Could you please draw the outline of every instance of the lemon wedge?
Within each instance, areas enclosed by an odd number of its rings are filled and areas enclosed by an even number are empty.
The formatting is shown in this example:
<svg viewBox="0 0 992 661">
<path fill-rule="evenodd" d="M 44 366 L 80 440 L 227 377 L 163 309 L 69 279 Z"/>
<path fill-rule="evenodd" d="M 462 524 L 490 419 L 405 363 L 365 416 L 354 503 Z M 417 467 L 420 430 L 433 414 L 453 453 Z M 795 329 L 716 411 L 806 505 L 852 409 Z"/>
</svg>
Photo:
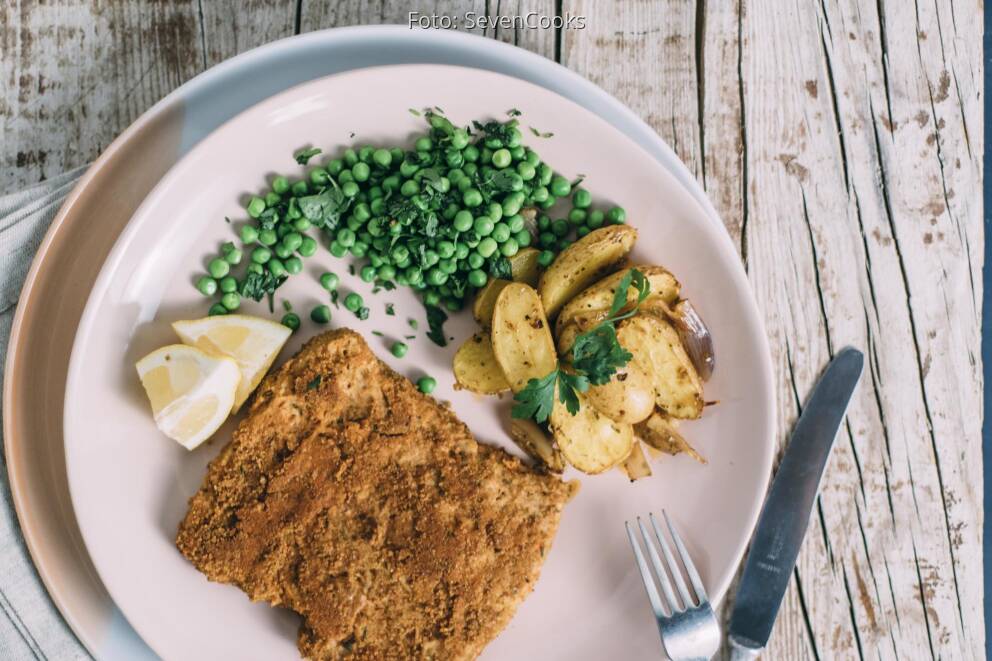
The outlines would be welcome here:
<svg viewBox="0 0 992 661">
<path fill-rule="evenodd" d="M 193 449 L 206 440 L 224 423 L 230 413 L 241 377 L 237 363 L 230 358 L 213 356 L 195 347 L 177 344 L 158 349 L 137 362 L 136 368 L 151 404 L 156 425 L 164 433 L 188 449 Z"/>
<path fill-rule="evenodd" d="M 176 321 L 172 326 L 183 342 L 211 354 L 233 358 L 242 373 L 231 411 L 236 411 L 258 385 L 292 332 L 287 326 L 266 319 L 245 315 L 219 315 L 196 320 Z"/>
</svg>

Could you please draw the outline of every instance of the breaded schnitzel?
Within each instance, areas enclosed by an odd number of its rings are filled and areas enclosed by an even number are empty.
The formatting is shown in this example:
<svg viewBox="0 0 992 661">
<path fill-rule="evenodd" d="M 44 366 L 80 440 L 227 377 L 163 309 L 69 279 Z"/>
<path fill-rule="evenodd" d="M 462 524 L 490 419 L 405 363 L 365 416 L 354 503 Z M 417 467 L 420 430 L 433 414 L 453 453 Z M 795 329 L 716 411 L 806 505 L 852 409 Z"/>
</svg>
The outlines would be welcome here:
<svg viewBox="0 0 992 661">
<path fill-rule="evenodd" d="M 252 598 L 292 609 L 304 617 L 297 642 L 302 655 L 311 659 L 472 659 L 506 626 L 518 605 L 531 590 L 556 531 L 562 508 L 577 486 L 535 471 L 501 449 L 479 444 L 456 416 L 377 359 L 357 332 L 337 330 L 312 338 L 297 355 L 261 383 L 247 416 L 211 467 L 178 530 L 177 547 L 209 580 L 235 584 Z"/>
</svg>

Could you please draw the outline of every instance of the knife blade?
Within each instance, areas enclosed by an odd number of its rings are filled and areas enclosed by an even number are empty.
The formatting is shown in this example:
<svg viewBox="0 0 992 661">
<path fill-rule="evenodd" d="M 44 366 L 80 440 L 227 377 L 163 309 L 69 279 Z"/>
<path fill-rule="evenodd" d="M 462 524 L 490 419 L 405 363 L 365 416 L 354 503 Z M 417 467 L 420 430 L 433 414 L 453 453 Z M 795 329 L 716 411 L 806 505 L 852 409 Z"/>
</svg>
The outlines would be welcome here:
<svg viewBox="0 0 992 661">
<path fill-rule="evenodd" d="M 863 354 L 854 348 L 844 348 L 828 365 L 799 417 L 758 520 L 731 617 L 729 635 L 733 659 L 753 658 L 767 643 L 805 535 L 822 476 L 832 447 L 863 368 Z"/>
</svg>

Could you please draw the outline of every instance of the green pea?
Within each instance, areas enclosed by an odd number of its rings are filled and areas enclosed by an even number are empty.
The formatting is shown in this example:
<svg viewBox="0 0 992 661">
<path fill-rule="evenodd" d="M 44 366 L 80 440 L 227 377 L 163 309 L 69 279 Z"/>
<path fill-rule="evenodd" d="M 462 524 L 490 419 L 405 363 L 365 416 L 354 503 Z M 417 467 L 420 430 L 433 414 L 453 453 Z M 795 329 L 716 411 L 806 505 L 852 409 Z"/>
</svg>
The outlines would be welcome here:
<svg viewBox="0 0 992 661">
<path fill-rule="evenodd" d="M 222 278 L 228 274 L 230 270 L 230 264 L 222 258 L 215 258 L 208 263 L 208 271 L 211 276 L 216 279 Z"/>
<path fill-rule="evenodd" d="M 233 311 L 239 308 L 241 302 L 240 295 L 235 292 L 228 292 L 221 297 L 220 302 L 226 310 Z"/>
<path fill-rule="evenodd" d="M 468 177 L 464 177 L 456 182 L 456 187 L 458 191 L 463 193 L 463 194 L 472 189 L 473 184 L 472 180 Z"/>
<path fill-rule="evenodd" d="M 291 189 L 292 194 L 298 197 L 306 195 L 309 191 L 309 186 L 305 180 L 301 180 L 292 184 Z"/>
<path fill-rule="evenodd" d="M 581 238 L 587 235 L 590 231 L 589 227 L 582 225 L 584 226 L 579 226 L 576 230 L 577 238 Z"/>
<path fill-rule="evenodd" d="M 287 234 L 282 240 L 283 245 L 292 251 L 296 251 L 302 246 L 304 238 L 300 233 L 294 231 Z"/>
<path fill-rule="evenodd" d="M 265 246 L 272 246 L 278 241 L 278 237 L 275 231 L 271 229 L 264 229 L 259 232 L 258 238 L 258 242 Z"/>
<path fill-rule="evenodd" d="M 208 313 L 209 316 L 215 316 L 226 315 L 229 311 L 220 303 L 215 303 L 209 308 Z"/>
<path fill-rule="evenodd" d="M 463 157 L 466 162 L 474 163 L 478 160 L 480 156 L 480 152 L 478 148 L 474 145 L 469 144 L 465 147 L 463 151 Z M 467 170 L 466 168 L 466 174 L 469 174 Z"/>
<path fill-rule="evenodd" d="M 481 192 L 473 187 L 468 189 L 463 192 L 463 202 L 467 207 L 474 208 L 479 206 L 483 203 L 483 198 Z"/>
<path fill-rule="evenodd" d="M 280 243 L 273 247 L 273 252 L 277 258 L 281 259 L 285 259 L 292 255 L 292 251 L 290 251 L 284 244 Z"/>
<path fill-rule="evenodd" d="M 538 154 L 532 150 L 526 148 L 525 153 L 525 160 L 531 165 L 537 168 L 540 163 L 540 158 Z"/>
<path fill-rule="evenodd" d="M 448 241 L 440 241 L 437 245 L 437 251 L 439 255 L 442 259 L 446 259 L 452 257 L 455 251 L 455 247 L 453 242 Z"/>
<path fill-rule="evenodd" d="M 538 256 L 537 260 L 539 264 L 543 267 L 547 267 L 554 261 L 555 257 L 555 253 L 549 250 L 543 250 Z"/>
<path fill-rule="evenodd" d="M 281 318 L 281 324 L 291 329 L 292 331 L 296 331 L 301 325 L 301 321 L 298 315 L 292 312 L 288 312 Z"/>
<path fill-rule="evenodd" d="M 419 185 L 414 179 L 408 179 L 400 186 L 400 193 L 406 197 L 411 197 L 417 194 L 421 190 Z"/>
<path fill-rule="evenodd" d="M 208 297 L 212 296 L 217 292 L 218 284 L 214 278 L 205 275 L 198 279 L 195 285 L 197 290 L 203 295 Z"/>
<path fill-rule="evenodd" d="M 267 263 L 266 267 L 273 276 L 277 278 L 283 277 L 287 275 L 287 271 L 283 262 L 280 259 L 274 258 Z"/>
<path fill-rule="evenodd" d="M 568 180 L 559 175 L 553 178 L 549 188 L 552 195 L 559 198 L 565 197 L 569 195 L 571 191 L 571 186 Z"/>
<path fill-rule="evenodd" d="M 390 264 L 383 264 L 377 268 L 376 274 L 378 278 L 384 281 L 392 281 L 396 276 L 396 270 L 394 266 Z"/>
<path fill-rule="evenodd" d="M 478 269 L 474 269 L 468 273 L 468 283 L 474 287 L 480 288 L 486 285 L 489 276 L 483 271 Z"/>
<path fill-rule="evenodd" d="M 425 376 L 417 380 L 417 386 L 420 391 L 425 394 L 430 394 L 435 390 L 437 383 L 433 377 Z"/>
<path fill-rule="evenodd" d="M 272 188 L 274 192 L 280 195 L 288 192 L 290 187 L 289 182 L 287 178 L 283 176 L 276 176 L 272 182 Z"/>
<path fill-rule="evenodd" d="M 395 357 L 400 358 L 404 357 L 408 351 L 408 345 L 402 342 L 397 341 L 393 343 L 390 349 L 391 352 Z"/>
<path fill-rule="evenodd" d="M 368 243 L 360 241 L 356 241 L 350 248 L 351 254 L 359 258 L 365 257 L 367 253 L 368 247 Z"/>
<path fill-rule="evenodd" d="M 523 181 L 528 181 L 532 179 L 536 176 L 536 167 L 525 161 L 518 163 L 516 167 L 517 172 Z"/>
<path fill-rule="evenodd" d="M 624 223 L 626 219 L 626 212 L 621 206 L 615 206 L 607 212 L 607 217 L 611 223 L 618 224 Z"/>
<path fill-rule="evenodd" d="M 454 257 L 458 260 L 462 260 L 466 258 L 469 253 L 469 248 L 467 244 L 461 243 L 456 243 Z"/>
<path fill-rule="evenodd" d="M 464 163 L 464 159 L 462 153 L 456 149 L 448 149 L 445 153 L 445 161 L 448 167 L 454 168 L 461 167 Z"/>
<path fill-rule="evenodd" d="M 245 225 L 241 227 L 240 233 L 240 237 L 243 243 L 248 244 L 254 243 L 258 237 L 258 231 L 253 225 Z"/>
<path fill-rule="evenodd" d="M 283 261 L 286 271 L 291 275 L 299 274 L 303 268 L 302 260 L 298 257 L 294 256 L 290 256 Z"/>
<path fill-rule="evenodd" d="M 467 210 L 458 211 L 453 220 L 453 225 L 456 230 L 463 233 L 473 227 L 473 217 L 471 212 Z"/>
<path fill-rule="evenodd" d="M 533 240 L 533 238 L 529 231 L 523 229 L 513 234 L 511 238 L 515 240 L 520 248 L 529 247 Z"/>
<path fill-rule="evenodd" d="M 264 199 L 266 203 L 267 207 L 271 207 L 277 204 L 282 200 L 279 194 L 273 191 L 271 191 L 265 194 Z"/>
<path fill-rule="evenodd" d="M 248 264 L 246 269 L 248 273 L 255 273 L 261 275 L 265 272 L 264 267 L 260 263 L 252 262 Z"/>
<path fill-rule="evenodd" d="M 358 162 L 359 158 L 357 152 L 351 148 L 347 148 L 343 154 L 343 160 L 349 167 L 354 165 Z"/>
<path fill-rule="evenodd" d="M 485 258 L 480 254 L 476 251 L 469 254 L 467 258 L 467 262 L 470 269 L 479 269 L 484 263 Z"/>
<path fill-rule="evenodd" d="M 448 274 L 446 273 L 438 266 L 430 269 L 426 275 L 426 282 L 430 285 L 438 286 L 444 284 L 448 278 Z"/>
<path fill-rule="evenodd" d="M 541 214 L 537 220 L 537 226 L 539 231 L 546 231 L 550 230 L 551 224 L 551 219 L 547 215 Z"/>
<path fill-rule="evenodd" d="M 508 149 L 497 149 L 492 155 L 492 165 L 498 169 L 503 169 L 510 165 L 512 158 Z"/>
<path fill-rule="evenodd" d="M 280 239 L 284 238 L 287 234 L 291 233 L 293 230 L 292 226 L 288 223 L 279 223 L 275 228 L 276 235 Z"/>
<path fill-rule="evenodd" d="M 473 223 L 473 230 L 481 236 L 488 236 L 493 230 L 495 222 L 487 216 L 478 216 Z"/>
<path fill-rule="evenodd" d="M 539 244 L 543 247 L 550 248 L 556 245 L 557 239 L 556 235 L 550 231 L 544 231 L 546 232 L 541 232 L 538 238 Z"/>
<path fill-rule="evenodd" d="M 334 257 L 340 258 L 344 257 L 347 253 L 347 248 L 341 245 L 336 241 L 332 241 L 329 247 L 329 250 Z"/>
<path fill-rule="evenodd" d="M 569 226 L 567 220 L 563 219 L 558 219 L 554 221 L 553 220 L 551 228 L 553 233 L 558 237 L 562 237 L 566 236 L 569 232 Z"/>
<path fill-rule="evenodd" d="M 525 200 L 525 195 L 521 192 L 512 192 L 505 197 L 502 203 L 502 207 L 503 217 L 512 216 L 518 213 L 522 207 Z"/>
<path fill-rule="evenodd" d="M 390 250 L 390 258 L 397 263 L 405 261 L 409 256 L 409 249 L 405 246 L 401 244 L 397 244 Z"/>
<path fill-rule="evenodd" d="M 581 209 L 586 209 L 591 205 L 592 197 L 590 193 L 585 189 L 579 188 L 573 193 L 572 200 L 574 207 Z"/>
<path fill-rule="evenodd" d="M 479 162 L 483 164 L 491 164 L 493 151 L 488 145 L 484 146 L 480 152 Z"/>
<path fill-rule="evenodd" d="M 605 218 L 605 214 L 602 210 L 596 209 L 587 212 L 586 221 L 587 226 L 591 229 L 597 229 L 603 225 Z"/>
<path fill-rule="evenodd" d="M 501 244 L 500 249 L 501 254 L 506 257 L 513 257 L 519 250 L 519 245 L 514 238 L 511 237 Z"/>
<path fill-rule="evenodd" d="M 310 181 L 317 186 L 322 186 L 327 184 L 330 179 L 330 176 L 324 168 L 315 168 L 309 172 Z"/>
<path fill-rule="evenodd" d="M 525 226 L 525 220 L 521 215 L 517 214 L 512 216 L 505 220 L 509 227 L 511 232 L 515 233 L 521 231 Z"/>
<path fill-rule="evenodd" d="M 318 305 L 313 308 L 310 313 L 310 317 L 313 322 L 323 325 L 329 323 L 331 316 L 330 308 L 326 305 Z"/>
<path fill-rule="evenodd" d="M 532 190 L 531 195 L 531 201 L 538 203 L 546 202 L 550 198 L 550 194 L 546 186 L 538 186 Z"/>
<path fill-rule="evenodd" d="M 266 207 L 265 200 L 256 196 L 251 198 L 247 206 L 247 213 L 253 218 L 257 218 L 265 211 Z"/>
<path fill-rule="evenodd" d="M 422 152 L 428 152 L 432 149 L 433 143 L 430 137 L 426 136 L 422 136 L 415 141 L 415 150 Z"/>
<path fill-rule="evenodd" d="M 350 198 L 354 198 L 360 191 L 359 187 L 354 181 L 349 181 L 341 184 L 341 191 L 346 197 Z"/>
<path fill-rule="evenodd" d="M 378 198 L 371 201 L 369 206 L 372 214 L 377 215 L 382 215 L 385 210 L 385 200 L 382 198 Z"/>
<path fill-rule="evenodd" d="M 377 273 L 377 269 L 370 265 L 366 265 L 361 269 L 360 274 L 360 278 L 365 282 L 370 283 L 374 281 L 376 277 Z"/>
<path fill-rule="evenodd" d="M 457 270 L 457 264 L 456 260 L 452 259 L 441 259 L 438 264 L 438 268 L 444 273 L 448 275 L 454 274 Z"/>
<path fill-rule="evenodd" d="M 344 305 L 347 310 L 354 312 L 358 310 L 363 304 L 363 300 L 362 296 L 354 292 L 347 294 L 344 300 Z"/>
<path fill-rule="evenodd" d="M 326 169 L 330 175 L 336 176 L 341 173 L 344 167 L 344 162 L 340 159 L 333 159 L 326 164 Z"/>
<path fill-rule="evenodd" d="M 229 293 L 237 291 L 238 283 L 236 279 L 232 276 L 226 276 L 219 281 L 219 287 L 221 292 L 225 293 Z"/>
<path fill-rule="evenodd" d="M 304 232 L 310 229 L 312 225 L 309 219 L 302 217 L 295 219 L 292 223 L 292 228 L 298 232 Z"/>
<path fill-rule="evenodd" d="M 359 162 L 352 167 L 351 171 L 355 182 L 363 182 L 367 181 L 371 173 L 371 170 L 368 164 L 364 162 Z"/>
<path fill-rule="evenodd" d="M 372 155 L 373 162 L 380 167 L 387 168 L 392 164 L 392 156 L 389 150 L 380 148 L 375 150 Z"/>
<path fill-rule="evenodd" d="M 428 249 L 424 251 L 422 259 L 422 263 L 423 267 L 428 268 L 436 264 L 440 260 L 440 255 L 435 251 L 431 249 Z"/>
<path fill-rule="evenodd" d="M 543 186 L 549 186 L 553 176 L 553 169 L 545 163 L 542 163 L 537 166 L 539 183 Z"/>
<path fill-rule="evenodd" d="M 336 290 L 339 284 L 339 278 L 335 273 L 329 272 L 324 272 L 319 278 L 320 286 L 326 290 L 331 291 Z"/>
<path fill-rule="evenodd" d="M 558 252 L 562 252 L 572 245 L 573 241 L 568 239 L 562 238 L 557 243 L 556 249 L 557 247 Z"/>
<path fill-rule="evenodd" d="M 354 244 L 356 237 L 355 233 L 353 230 L 346 228 L 342 228 L 337 231 L 336 240 L 338 244 L 346 248 Z"/>
<path fill-rule="evenodd" d="M 505 222 L 501 222 L 496 224 L 491 235 L 492 238 L 498 243 L 503 243 L 509 238 L 511 233 L 510 228 Z"/>
<path fill-rule="evenodd" d="M 390 148 L 390 153 L 393 161 L 398 162 L 402 161 L 404 156 L 404 150 L 398 147 Z"/>
<path fill-rule="evenodd" d="M 484 258 L 488 258 L 498 249 L 498 245 L 495 239 L 491 237 L 487 237 L 482 239 L 476 249 L 479 254 Z"/>
<path fill-rule="evenodd" d="M 569 211 L 568 218 L 569 222 L 577 226 L 585 224 L 587 216 L 587 212 L 583 209 L 578 208 L 574 208 Z"/>
<path fill-rule="evenodd" d="M 367 145 L 360 148 L 358 152 L 359 157 L 360 161 L 367 163 L 372 160 L 373 155 L 375 151 L 375 148 L 369 145 Z"/>
</svg>

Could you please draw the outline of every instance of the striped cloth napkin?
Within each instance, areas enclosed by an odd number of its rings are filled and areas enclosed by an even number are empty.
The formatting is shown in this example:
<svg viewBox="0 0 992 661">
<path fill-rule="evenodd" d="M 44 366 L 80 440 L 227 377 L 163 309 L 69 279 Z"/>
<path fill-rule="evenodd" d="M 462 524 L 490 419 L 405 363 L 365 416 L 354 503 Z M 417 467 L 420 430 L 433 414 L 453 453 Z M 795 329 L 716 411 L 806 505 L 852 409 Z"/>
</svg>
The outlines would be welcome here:
<svg viewBox="0 0 992 661">
<path fill-rule="evenodd" d="M 36 660 L 60 661 L 90 658 L 54 606 L 36 571 L 22 536 L 12 501 L 5 462 L 0 476 L 0 659 L 7 661 Z M 84 171 L 83 167 L 14 193 L 0 197 L 0 361 L 4 361 L 15 309 L 24 280 L 38 246 L 66 196 Z"/>
</svg>

